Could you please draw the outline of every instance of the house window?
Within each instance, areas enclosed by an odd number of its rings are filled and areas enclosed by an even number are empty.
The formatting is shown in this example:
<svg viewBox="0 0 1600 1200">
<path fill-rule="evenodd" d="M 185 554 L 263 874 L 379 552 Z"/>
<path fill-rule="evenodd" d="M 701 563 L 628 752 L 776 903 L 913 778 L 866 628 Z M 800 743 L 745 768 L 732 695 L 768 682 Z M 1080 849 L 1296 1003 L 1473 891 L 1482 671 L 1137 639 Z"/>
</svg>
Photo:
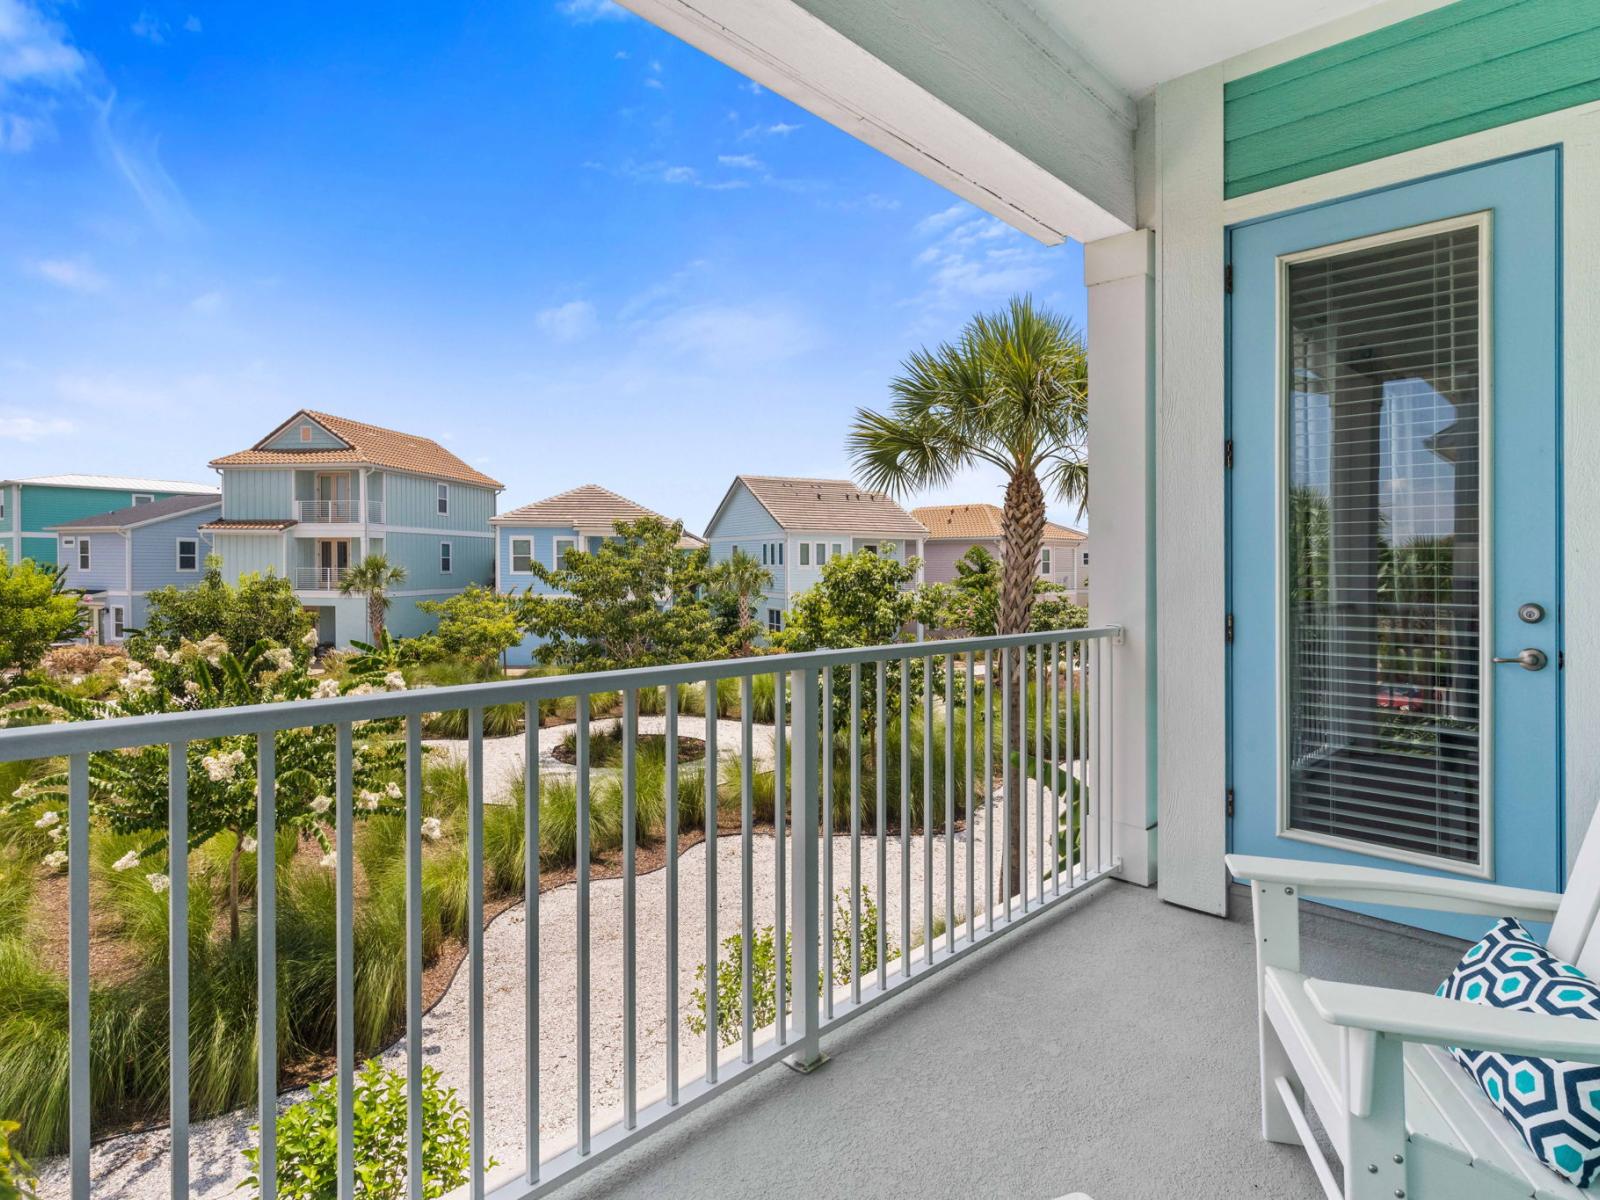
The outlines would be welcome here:
<svg viewBox="0 0 1600 1200">
<path fill-rule="evenodd" d="M 512 573 L 527 573 L 531 572 L 532 552 L 532 538 L 511 538 L 510 543 L 511 565 Z"/>
<path fill-rule="evenodd" d="M 815 554 L 816 562 L 818 566 L 824 565 L 827 560 L 827 548 L 826 543 L 815 543 Z"/>
<path fill-rule="evenodd" d="M 78 565 L 80 570 L 86 571 L 90 569 L 90 538 L 86 536 L 78 538 Z"/>
<path fill-rule="evenodd" d="M 799 544 L 800 559 L 799 557 L 799 565 L 804 566 L 810 565 L 810 555 L 811 543 L 803 542 Z"/>
<path fill-rule="evenodd" d="M 197 570 L 198 566 L 198 539 L 186 538 L 178 538 L 176 544 L 176 566 L 178 571 L 189 572 Z"/>
<path fill-rule="evenodd" d="M 860 548 L 869 554 L 876 555 L 878 554 L 878 548 L 877 544 L 865 544 Z"/>
<path fill-rule="evenodd" d="M 1046 547 L 1041 549 L 1039 573 L 1043 576 L 1050 576 L 1052 567 L 1052 553 L 1050 548 Z"/>
<path fill-rule="evenodd" d="M 1089 565 L 1089 552 L 1082 552 L 1082 564 L 1085 566 Z"/>
<path fill-rule="evenodd" d="M 568 566 L 568 557 L 575 547 L 577 539 L 568 537 L 558 537 L 554 539 L 553 554 L 553 567 L 565 570 Z"/>
<path fill-rule="evenodd" d="M 153 494 L 145 493 L 133 493 L 131 496 L 131 506 L 138 506 L 151 503 L 155 500 Z"/>
<path fill-rule="evenodd" d="M 113 636 L 120 641 L 125 635 L 124 610 L 122 606 L 111 606 Z"/>
<path fill-rule="evenodd" d="M 838 543 L 834 543 L 832 547 L 832 556 L 835 558 L 842 556 L 842 545 Z"/>
<path fill-rule="evenodd" d="M 299 429 L 299 440 L 303 443 L 309 443 L 312 439 L 312 429 L 307 425 L 302 425 Z"/>
<path fill-rule="evenodd" d="M 761 560 L 763 565 L 769 565 L 770 544 L 762 544 L 762 556 Z"/>
<path fill-rule="evenodd" d="M 436 487 L 436 505 L 438 514 L 445 515 L 449 513 L 449 485 L 440 482 Z"/>
<path fill-rule="evenodd" d="M 784 543 L 781 542 L 776 544 L 777 556 L 777 561 L 778 565 L 783 565 L 784 561 Z"/>
<path fill-rule="evenodd" d="M 777 609 L 767 609 L 767 627 L 770 632 L 780 632 L 783 627 L 783 615 L 781 610 Z"/>
<path fill-rule="evenodd" d="M 449 574 L 452 569 L 452 544 L 448 541 L 440 541 L 440 573 Z"/>
</svg>

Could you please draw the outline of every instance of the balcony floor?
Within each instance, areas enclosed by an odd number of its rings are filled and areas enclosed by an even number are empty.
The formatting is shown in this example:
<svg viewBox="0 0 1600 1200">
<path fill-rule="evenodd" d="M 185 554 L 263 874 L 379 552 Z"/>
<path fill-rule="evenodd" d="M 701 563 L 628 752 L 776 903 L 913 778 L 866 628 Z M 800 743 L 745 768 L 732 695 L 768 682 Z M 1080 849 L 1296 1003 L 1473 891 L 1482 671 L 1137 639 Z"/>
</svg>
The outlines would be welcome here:
<svg viewBox="0 0 1600 1200">
<path fill-rule="evenodd" d="M 1084 1191 L 1097 1200 L 1319 1196 L 1302 1152 L 1259 1139 L 1253 951 L 1247 896 L 1235 893 L 1232 918 L 1221 920 L 1164 904 L 1150 890 L 1114 883 L 1101 886 L 824 1040 L 830 1061 L 808 1077 L 770 1070 L 561 1192 L 583 1200 L 657 1200 L 660 1196 L 743 1199 L 753 1195 L 808 1197 L 1023 1198 L 1041 1200 Z M 1431 991 L 1457 960 L 1464 945 L 1307 908 L 1302 924 L 1307 972 L 1328 977 Z"/>
</svg>

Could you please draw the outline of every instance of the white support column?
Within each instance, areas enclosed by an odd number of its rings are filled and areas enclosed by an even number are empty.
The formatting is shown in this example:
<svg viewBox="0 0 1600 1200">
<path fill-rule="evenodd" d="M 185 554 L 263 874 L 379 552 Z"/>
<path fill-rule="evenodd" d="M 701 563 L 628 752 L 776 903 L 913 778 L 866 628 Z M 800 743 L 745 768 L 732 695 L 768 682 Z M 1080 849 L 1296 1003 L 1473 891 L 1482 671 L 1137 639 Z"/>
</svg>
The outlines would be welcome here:
<svg viewBox="0 0 1600 1200">
<path fill-rule="evenodd" d="M 1123 860 L 1122 878 L 1147 886 L 1156 881 L 1155 685 L 1154 398 L 1154 259 L 1152 231 L 1138 230 L 1086 244 L 1084 254 L 1090 364 L 1089 511 L 1096 558 L 1090 576 L 1090 624 L 1119 624 L 1126 632 L 1122 643 L 1109 651 L 1114 678 L 1108 724 L 1114 735 L 1110 755 L 1115 854 Z"/>
</svg>

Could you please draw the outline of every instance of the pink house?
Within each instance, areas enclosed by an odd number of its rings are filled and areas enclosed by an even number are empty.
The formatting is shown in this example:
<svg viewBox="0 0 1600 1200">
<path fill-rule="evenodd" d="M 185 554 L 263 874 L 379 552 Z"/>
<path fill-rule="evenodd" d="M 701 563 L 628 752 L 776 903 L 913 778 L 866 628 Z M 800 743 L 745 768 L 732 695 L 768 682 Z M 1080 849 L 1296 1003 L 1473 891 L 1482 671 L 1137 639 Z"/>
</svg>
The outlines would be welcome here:
<svg viewBox="0 0 1600 1200">
<path fill-rule="evenodd" d="M 1000 533 L 1002 509 L 993 504 L 957 504 L 914 508 L 912 515 L 928 529 L 924 555 L 924 575 L 928 582 L 951 582 L 957 577 L 956 563 L 974 546 L 981 546 L 997 559 L 1001 557 Z M 1086 533 L 1047 521 L 1037 569 L 1039 576 L 1070 592 L 1074 603 L 1086 604 L 1089 579 L 1089 551 Z"/>
</svg>

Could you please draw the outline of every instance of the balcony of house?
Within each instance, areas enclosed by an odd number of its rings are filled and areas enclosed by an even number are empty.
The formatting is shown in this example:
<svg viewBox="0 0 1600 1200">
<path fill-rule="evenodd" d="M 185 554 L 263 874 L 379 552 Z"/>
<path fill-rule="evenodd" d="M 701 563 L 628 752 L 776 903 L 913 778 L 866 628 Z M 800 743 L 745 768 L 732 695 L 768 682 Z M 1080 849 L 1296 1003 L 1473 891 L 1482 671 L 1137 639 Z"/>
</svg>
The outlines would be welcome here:
<svg viewBox="0 0 1600 1200">
<path fill-rule="evenodd" d="M 382 524 L 384 517 L 384 503 L 381 492 L 381 475 L 357 470 L 339 471 L 315 471 L 301 470 L 295 472 L 293 513 L 302 525 Z"/>
<path fill-rule="evenodd" d="M 290 576 L 298 592 L 337 592 L 343 580 L 359 557 L 360 539 L 355 537 L 296 536 L 292 540 L 290 554 Z"/>
</svg>

